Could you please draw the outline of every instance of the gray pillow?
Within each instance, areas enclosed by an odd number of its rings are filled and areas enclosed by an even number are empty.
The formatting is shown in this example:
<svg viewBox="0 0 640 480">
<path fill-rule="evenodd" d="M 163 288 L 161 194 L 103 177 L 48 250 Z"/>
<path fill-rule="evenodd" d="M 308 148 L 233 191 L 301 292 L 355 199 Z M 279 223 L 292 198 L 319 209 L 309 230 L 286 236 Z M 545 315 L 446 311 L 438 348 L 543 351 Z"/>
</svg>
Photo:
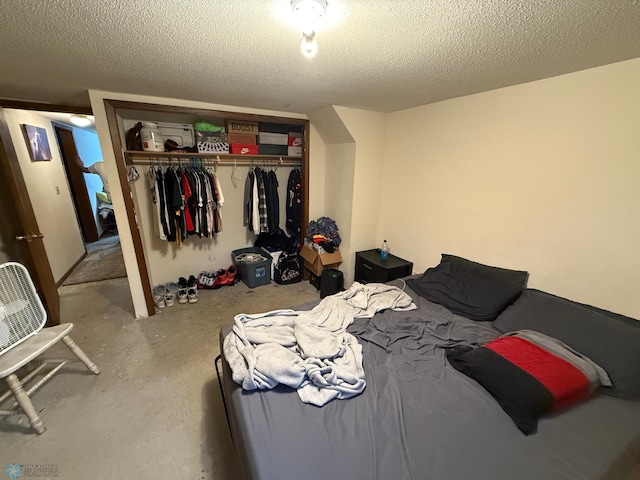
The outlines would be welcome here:
<svg viewBox="0 0 640 480">
<path fill-rule="evenodd" d="M 619 398 L 640 401 L 640 321 L 578 303 L 537 290 L 526 289 L 515 302 L 501 313 L 493 323 L 494 327 L 503 333 L 525 329 L 534 330 L 555 338 L 565 343 L 603 367 L 610 376 L 613 386 L 605 389 L 605 393 Z"/>
<path fill-rule="evenodd" d="M 421 277 L 408 280 L 407 285 L 417 293 L 428 300 L 441 305 L 454 313 L 476 321 L 492 321 L 521 294 L 521 287 L 496 282 L 459 268 L 448 262 L 441 262 L 437 267 L 428 269 Z"/>
<path fill-rule="evenodd" d="M 506 269 L 498 267 L 490 266 L 475 262 L 464 258 L 449 254 L 442 254 L 441 263 L 448 263 L 463 271 L 473 274 L 485 279 L 505 285 L 516 287 L 521 290 L 526 287 L 528 278 L 528 272 Z"/>
</svg>

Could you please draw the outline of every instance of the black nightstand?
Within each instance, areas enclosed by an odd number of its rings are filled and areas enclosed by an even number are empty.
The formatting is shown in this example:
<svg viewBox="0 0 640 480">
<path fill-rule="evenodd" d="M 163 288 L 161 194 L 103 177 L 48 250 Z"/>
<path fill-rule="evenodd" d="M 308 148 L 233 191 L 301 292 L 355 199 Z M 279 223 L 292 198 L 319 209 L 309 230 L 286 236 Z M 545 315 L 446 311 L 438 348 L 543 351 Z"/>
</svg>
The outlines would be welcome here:
<svg viewBox="0 0 640 480">
<path fill-rule="evenodd" d="M 412 274 L 413 263 L 396 256 L 389 254 L 387 260 L 383 261 L 380 257 L 380 250 L 378 249 L 356 252 L 355 281 L 362 283 L 383 283 Z"/>
</svg>

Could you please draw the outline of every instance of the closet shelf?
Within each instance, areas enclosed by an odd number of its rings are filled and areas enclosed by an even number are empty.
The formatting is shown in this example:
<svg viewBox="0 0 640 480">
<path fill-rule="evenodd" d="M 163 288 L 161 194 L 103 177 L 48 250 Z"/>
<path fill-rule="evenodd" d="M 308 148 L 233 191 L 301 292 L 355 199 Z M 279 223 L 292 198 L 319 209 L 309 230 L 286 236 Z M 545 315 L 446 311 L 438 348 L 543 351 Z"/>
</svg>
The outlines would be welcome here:
<svg viewBox="0 0 640 480">
<path fill-rule="evenodd" d="M 244 165 L 253 165 L 262 161 L 270 165 L 299 167 L 302 163 L 302 157 L 296 156 L 262 155 L 242 155 L 228 154 L 206 153 L 159 152 L 135 151 L 127 150 L 124 153 L 126 164 L 151 165 L 159 163 L 166 164 L 175 160 L 180 161 L 189 161 L 193 158 L 211 162 L 215 165 L 229 166 Z"/>
<path fill-rule="evenodd" d="M 303 157 L 299 156 L 273 155 L 258 155 L 244 154 L 244 155 L 224 153 L 196 153 L 174 152 L 155 152 L 131 150 L 125 150 L 124 153 L 127 158 L 179 158 L 188 159 L 192 158 L 219 159 L 225 159 L 250 161 L 258 159 L 277 160 L 281 159 L 286 160 L 301 161 Z"/>
</svg>

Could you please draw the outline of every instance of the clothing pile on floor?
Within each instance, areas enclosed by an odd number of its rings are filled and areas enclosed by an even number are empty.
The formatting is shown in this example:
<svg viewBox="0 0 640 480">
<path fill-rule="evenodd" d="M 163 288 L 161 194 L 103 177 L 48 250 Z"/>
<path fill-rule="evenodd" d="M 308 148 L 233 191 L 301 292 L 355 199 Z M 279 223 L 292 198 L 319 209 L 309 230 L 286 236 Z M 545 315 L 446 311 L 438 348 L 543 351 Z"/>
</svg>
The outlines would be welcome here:
<svg viewBox="0 0 640 480">
<path fill-rule="evenodd" d="M 325 298 L 310 311 L 278 310 L 255 315 L 240 314 L 235 317 L 232 331 L 225 337 L 223 347 L 225 357 L 231 367 L 234 381 L 247 390 L 270 389 L 281 383 L 295 389 L 303 402 L 322 406 L 334 399 L 346 399 L 362 393 L 366 385 L 362 357 L 362 348 L 355 337 L 345 330 L 357 318 L 372 318 L 378 311 L 389 309 L 404 311 L 417 309 L 410 296 L 398 288 L 383 284 L 370 284 L 364 285 L 354 282 L 351 288 L 343 292 Z"/>
</svg>

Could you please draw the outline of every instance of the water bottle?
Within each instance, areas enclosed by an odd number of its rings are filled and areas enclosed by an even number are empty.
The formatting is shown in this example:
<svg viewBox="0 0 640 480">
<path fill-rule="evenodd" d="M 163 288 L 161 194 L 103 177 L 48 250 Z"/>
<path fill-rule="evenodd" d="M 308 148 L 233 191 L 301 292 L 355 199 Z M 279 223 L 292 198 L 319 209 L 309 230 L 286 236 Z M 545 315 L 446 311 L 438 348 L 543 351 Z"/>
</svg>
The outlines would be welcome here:
<svg viewBox="0 0 640 480">
<path fill-rule="evenodd" d="M 382 246 L 380 253 L 381 259 L 381 260 L 386 261 L 388 257 L 389 248 L 386 240 L 384 240 Z"/>
</svg>

